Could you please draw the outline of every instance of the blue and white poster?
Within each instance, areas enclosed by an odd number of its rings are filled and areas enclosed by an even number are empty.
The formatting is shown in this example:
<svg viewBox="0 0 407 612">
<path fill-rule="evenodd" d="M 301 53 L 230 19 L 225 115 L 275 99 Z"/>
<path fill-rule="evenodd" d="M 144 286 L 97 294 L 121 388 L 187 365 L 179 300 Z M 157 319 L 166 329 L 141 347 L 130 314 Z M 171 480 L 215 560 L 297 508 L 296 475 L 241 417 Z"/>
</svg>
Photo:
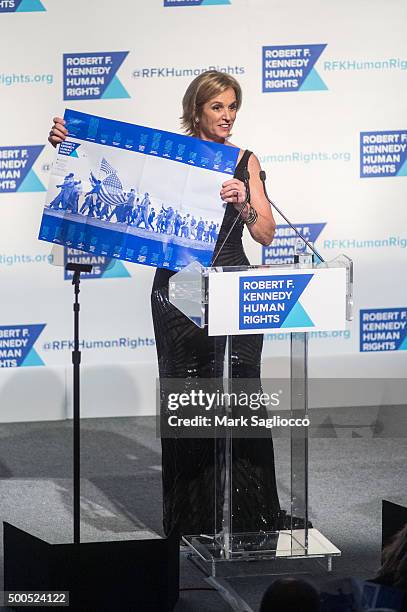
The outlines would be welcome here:
<svg viewBox="0 0 407 612">
<path fill-rule="evenodd" d="M 219 195 L 222 183 L 233 176 L 237 161 L 239 149 L 159 130 L 102 118 L 67 109 L 65 116 L 68 138 L 59 148 L 51 177 L 39 235 L 39 239 L 94 254 L 152 266 L 179 270 L 195 259 L 205 266 L 210 264 L 226 207 Z"/>
</svg>

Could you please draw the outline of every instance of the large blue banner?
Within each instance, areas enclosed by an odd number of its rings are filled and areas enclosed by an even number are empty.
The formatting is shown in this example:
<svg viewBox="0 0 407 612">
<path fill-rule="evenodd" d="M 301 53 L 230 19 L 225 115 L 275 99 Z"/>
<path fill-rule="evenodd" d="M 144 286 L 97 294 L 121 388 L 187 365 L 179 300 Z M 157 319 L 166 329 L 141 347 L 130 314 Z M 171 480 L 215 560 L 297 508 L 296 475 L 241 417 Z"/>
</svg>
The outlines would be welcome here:
<svg viewBox="0 0 407 612">
<path fill-rule="evenodd" d="M 195 259 L 206 266 L 210 264 L 223 218 L 225 206 L 219 194 L 222 183 L 234 174 L 239 150 L 235 147 L 202 141 L 198 139 L 67 110 L 65 116 L 69 137 L 59 148 L 51 179 L 39 235 L 40 239 L 91 253 L 177 271 Z"/>
</svg>

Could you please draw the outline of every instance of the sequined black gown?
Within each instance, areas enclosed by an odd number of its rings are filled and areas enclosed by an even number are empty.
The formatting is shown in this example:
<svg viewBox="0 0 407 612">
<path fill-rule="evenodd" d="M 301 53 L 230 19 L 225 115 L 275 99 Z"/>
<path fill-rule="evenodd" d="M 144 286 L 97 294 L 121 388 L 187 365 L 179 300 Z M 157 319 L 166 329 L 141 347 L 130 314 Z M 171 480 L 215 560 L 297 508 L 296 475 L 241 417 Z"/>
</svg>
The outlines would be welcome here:
<svg viewBox="0 0 407 612">
<path fill-rule="evenodd" d="M 222 496 L 217 495 L 217 516 L 215 525 L 214 479 L 217 480 L 218 491 L 222 489 L 222 470 L 220 466 L 224 465 L 224 441 L 210 439 L 162 438 L 163 516 L 164 530 L 167 535 L 174 529 L 183 534 L 213 533 L 218 530 L 221 517 Z M 154 280 L 151 299 L 160 378 L 185 378 L 194 377 L 209 378 L 222 376 L 226 337 L 209 337 L 206 331 L 197 327 L 168 301 L 168 280 L 175 273 L 165 269 L 157 269 Z M 275 479 L 273 446 L 271 437 L 260 439 L 235 439 L 233 443 L 233 506 L 234 510 L 233 527 L 234 532 L 247 532 L 268 531 L 276 528 L 280 509 Z M 260 367 L 263 335 L 239 335 L 233 338 L 231 351 L 232 377 L 252 379 L 255 388 L 260 389 Z M 216 265 L 249 265 L 242 245 L 243 222 L 239 219 L 216 260 Z M 215 249 L 214 258 L 238 214 L 232 205 L 228 204 Z M 235 177 L 243 181 L 243 173 L 251 153 L 246 150 L 235 170 Z"/>
</svg>

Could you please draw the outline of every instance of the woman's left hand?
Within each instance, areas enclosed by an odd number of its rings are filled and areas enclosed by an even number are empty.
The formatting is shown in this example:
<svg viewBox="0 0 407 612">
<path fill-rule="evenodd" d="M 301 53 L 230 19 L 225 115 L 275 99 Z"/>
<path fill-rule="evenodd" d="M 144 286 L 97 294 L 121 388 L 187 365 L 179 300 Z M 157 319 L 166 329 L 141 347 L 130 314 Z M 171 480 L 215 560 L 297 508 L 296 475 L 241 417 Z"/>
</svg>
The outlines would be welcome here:
<svg viewBox="0 0 407 612">
<path fill-rule="evenodd" d="M 220 192 L 220 196 L 223 201 L 234 204 L 242 204 L 246 197 L 246 190 L 245 186 L 243 182 L 234 178 L 227 181 L 222 184 L 222 188 Z"/>
</svg>

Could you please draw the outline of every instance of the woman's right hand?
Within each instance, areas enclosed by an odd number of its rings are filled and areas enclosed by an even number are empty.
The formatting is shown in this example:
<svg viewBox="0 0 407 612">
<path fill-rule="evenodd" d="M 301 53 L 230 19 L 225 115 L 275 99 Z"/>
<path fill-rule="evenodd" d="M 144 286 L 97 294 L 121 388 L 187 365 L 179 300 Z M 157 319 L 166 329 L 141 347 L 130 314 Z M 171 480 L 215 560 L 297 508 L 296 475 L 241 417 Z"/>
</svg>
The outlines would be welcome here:
<svg viewBox="0 0 407 612">
<path fill-rule="evenodd" d="M 63 118 L 58 117 L 54 117 L 53 120 L 54 123 L 49 133 L 48 141 L 55 147 L 60 143 L 64 141 L 68 135 L 68 131 L 65 127 L 65 122 Z"/>
</svg>

